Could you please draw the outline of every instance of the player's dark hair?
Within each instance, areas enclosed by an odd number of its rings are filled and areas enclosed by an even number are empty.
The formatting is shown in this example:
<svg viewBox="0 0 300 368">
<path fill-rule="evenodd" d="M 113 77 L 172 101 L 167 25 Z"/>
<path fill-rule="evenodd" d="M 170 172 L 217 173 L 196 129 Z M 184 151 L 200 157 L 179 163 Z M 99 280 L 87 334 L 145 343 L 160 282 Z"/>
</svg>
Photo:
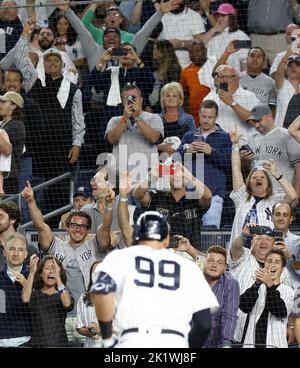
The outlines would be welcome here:
<svg viewBox="0 0 300 368">
<path fill-rule="evenodd" d="M 6 202 L 4 203 L 0 203 L 0 210 L 4 211 L 8 215 L 10 220 L 15 220 L 15 222 L 13 225 L 16 231 L 21 221 L 21 213 L 17 204 L 13 202 Z"/>
</svg>

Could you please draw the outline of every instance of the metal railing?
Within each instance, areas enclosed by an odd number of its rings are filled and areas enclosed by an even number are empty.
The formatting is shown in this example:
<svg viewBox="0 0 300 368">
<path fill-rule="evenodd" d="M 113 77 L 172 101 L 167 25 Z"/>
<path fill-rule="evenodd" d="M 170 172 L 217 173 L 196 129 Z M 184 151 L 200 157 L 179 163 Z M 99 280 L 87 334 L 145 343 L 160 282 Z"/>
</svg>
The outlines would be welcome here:
<svg viewBox="0 0 300 368">
<path fill-rule="evenodd" d="M 47 181 L 36 186 L 32 188 L 34 192 L 47 188 L 50 186 L 69 178 L 70 179 L 69 188 L 69 204 L 66 205 L 51 212 L 44 215 L 43 216 L 45 220 L 59 215 L 68 211 L 73 207 L 73 203 L 74 181 L 74 177 L 71 172 L 67 172 L 63 174 Z M 18 204 L 21 211 L 21 203 L 22 199 L 21 192 L 18 193 L 10 196 L 4 199 L 1 203 L 4 203 L 12 201 L 18 200 Z M 22 225 L 19 229 L 21 230 L 33 225 L 32 220 Z"/>
</svg>

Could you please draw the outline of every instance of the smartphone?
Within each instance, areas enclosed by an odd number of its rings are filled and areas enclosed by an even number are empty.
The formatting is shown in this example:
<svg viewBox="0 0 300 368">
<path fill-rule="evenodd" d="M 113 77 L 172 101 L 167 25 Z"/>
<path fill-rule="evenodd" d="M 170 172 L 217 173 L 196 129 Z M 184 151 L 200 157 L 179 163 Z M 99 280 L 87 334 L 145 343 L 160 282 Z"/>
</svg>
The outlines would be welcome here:
<svg viewBox="0 0 300 368">
<path fill-rule="evenodd" d="M 194 133 L 194 141 L 197 142 L 204 142 L 205 140 L 203 136 L 199 133 Z"/>
<path fill-rule="evenodd" d="M 253 151 L 249 145 L 247 144 L 240 147 L 240 152 L 243 151 L 251 151 L 249 152 L 253 153 Z"/>
<path fill-rule="evenodd" d="M 224 91 L 228 92 L 228 83 L 226 82 L 221 82 L 220 85 L 220 89 Z"/>
<path fill-rule="evenodd" d="M 242 48 L 250 49 L 251 47 L 251 40 L 235 40 L 237 41 L 233 41 L 234 48 L 239 49 L 244 49 Z"/>
<path fill-rule="evenodd" d="M 127 55 L 128 52 L 127 49 L 123 48 L 113 48 L 112 53 L 113 56 L 123 56 Z"/>
<path fill-rule="evenodd" d="M 274 238 L 275 242 L 279 241 L 279 242 L 283 241 L 284 235 L 283 231 L 281 231 L 273 230 Z"/>
<path fill-rule="evenodd" d="M 178 247 L 179 239 L 177 236 L 173 236 L 170 238 L 170 242 L 168 247 L 171 248 L 176 248 Z"/>
<path fill-rule="evenodd" d="M 133 104 L 134 101 L 136 101 L 136 96 L 134 95 L 130 95 L 127 97 L 127 101 L 129 105 Z"/>
</svg>

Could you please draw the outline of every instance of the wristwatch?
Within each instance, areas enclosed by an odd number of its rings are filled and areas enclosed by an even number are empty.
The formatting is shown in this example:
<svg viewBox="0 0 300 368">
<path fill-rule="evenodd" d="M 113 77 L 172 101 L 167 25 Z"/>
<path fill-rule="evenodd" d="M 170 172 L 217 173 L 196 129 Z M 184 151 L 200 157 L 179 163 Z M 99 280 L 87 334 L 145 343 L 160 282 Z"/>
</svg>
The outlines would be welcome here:
<svg viewBox="0 0 300 368">
<path fill-rule="evenodd" d="M 134 118 L 135 123 L 136 122 L 141 121 L 144 119 L 140 116 L 142 115 L 140 115 Z"/>
<path fill-rule="evenodd" d="M 233 107 L 237 105 L 237 102 L 233 100 L 233 101 L 230 106 Z"/>
</svg>

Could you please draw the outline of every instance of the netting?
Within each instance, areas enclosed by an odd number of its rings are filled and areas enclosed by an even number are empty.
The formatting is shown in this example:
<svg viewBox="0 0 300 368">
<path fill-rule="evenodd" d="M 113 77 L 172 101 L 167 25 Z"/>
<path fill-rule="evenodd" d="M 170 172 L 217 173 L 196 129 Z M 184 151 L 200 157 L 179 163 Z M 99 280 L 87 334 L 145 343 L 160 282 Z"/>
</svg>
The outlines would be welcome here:
<svg viewBox="0 0 300 368">
<path fill-rule="evenodd" d="M 0 288 L 0 346 L 100 346 L 101 340 L 94 308 L 86 293 L 90 285 L 90 267 L 113 249 L 130 246 L 132 225 L 145 210 L 159 211 L 169 221 L 172 247 L 178 247 L 177 234 L 188 238 L 195 250 L 205 253 L 211 245 L 217 244 L 229 250 L 247 223 L 252 223 L 285 232 L 290 223 L 280 224 L 280 216 L 290 218 L 292 234 L 299 234 L 299 207 L 281 207 L 277 216 L 272 206 L 285 198 L 295 205 L 299 197 L 300 127 L 299 121 L 300 45 L 299 2 L 290 0 L 174 1 L 124 0 L 116 3 L 108 1 L 73 1 L 68 5 L 58 1 L 44 1 L 29 5 L 3 1 L 0 7 L 0 64 L 1 68 L 0 133 L 0 215 L 14 220 L 21 214 L 20 232 L 25 232 L 30 248 L 25 263 L 29 268 L 31 254 L 37 254 L 41 261 L 47 252 L 58 258 L 67 276 L 66 286 L 75 302 L 72 312 L 67 292 L 56 282 L 55 264 L 49 259 L 50 280 L 45 276 L 43 291 L 33 282 L 30 304 L 21 301 L 22 290 L 29 273 L 21 256 L 6 268 L 7 254 L 3 249 L 15 223 L 7 223 L 0 228 L 1 250 L 1 276 L 4 286 Z M 290 299 L 286 304 L 287 315 L 265 314 L 250 339 L 240 321 L 249 318 L 238 315 L 238 332 L 225 339 L 226 343 L 241 347 L 245 338 L 247 347 L 287 347 L 285 336 L 287 319 L 292 307 Z M 253 285 L 255 270 L 261 266 L 250 254 L 239 269 L 233 260 L 229 265 L 240 286 L 241 294 Z M 284 283 L 296 289 L 299 285 L 299 238 L 286 235 L 282 247 L 291 260 L 290 280 Z M 110 234 L 95 233 L 111 211 Z M 278 334 L 269 340 L 269 329 L 274 327 Z M 251 239 L 244 243 L 248 253 Z M 43 233 L 44 220 L 50 227 Z M 20 323 L 11 327 L 16 318 Z M 16 202 L 20 213 L 12 206 Z M 254 310 L 246 308 L 249 316 Z M 216 325 L 223 323 L 215 317 Z"/>
</svg>

